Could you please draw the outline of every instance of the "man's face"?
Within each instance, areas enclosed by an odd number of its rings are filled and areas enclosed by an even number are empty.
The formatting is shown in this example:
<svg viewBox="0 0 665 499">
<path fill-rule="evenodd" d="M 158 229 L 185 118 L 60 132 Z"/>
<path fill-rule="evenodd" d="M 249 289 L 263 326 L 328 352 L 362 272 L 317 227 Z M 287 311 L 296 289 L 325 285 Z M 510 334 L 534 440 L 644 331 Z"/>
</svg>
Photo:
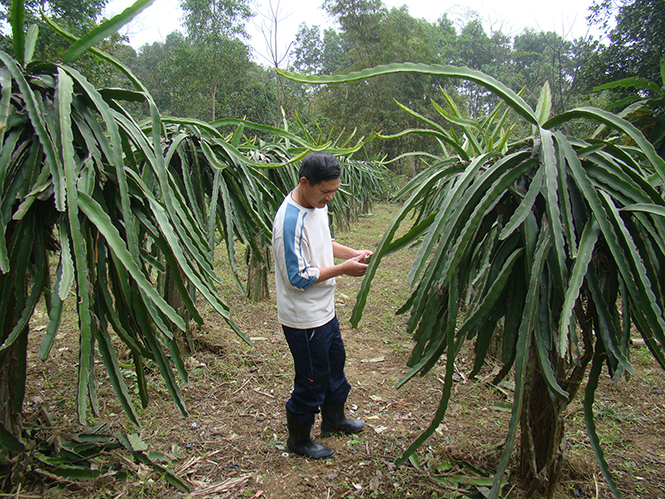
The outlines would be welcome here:
<svg viewBox="0 0 665 499">
<path fill-rule="evenodd" d="M 310 184 L 308 180 L 304 177 L 300 179 L 301 190 L 303 197 L 303 201 L 307 204 L 303 207 L 310 208 L 323 208 L 331 201 L 335 193 L 340 187 L 340 178 L 320 182 L 320 183 L 314 185 Z"/>
</svg>

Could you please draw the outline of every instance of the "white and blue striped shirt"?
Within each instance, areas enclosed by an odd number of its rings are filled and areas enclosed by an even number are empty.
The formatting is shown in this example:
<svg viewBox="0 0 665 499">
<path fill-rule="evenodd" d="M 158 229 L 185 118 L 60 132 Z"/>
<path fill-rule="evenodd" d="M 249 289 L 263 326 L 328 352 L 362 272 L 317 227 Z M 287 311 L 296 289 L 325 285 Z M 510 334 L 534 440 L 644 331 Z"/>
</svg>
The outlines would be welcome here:
<svg viewBox="0 0 665 499">
<path fill-rule="evenodd" d="M 289 327 L 300 329 L 308 329 L 324 325 L 335 317 L 334 296 L 335 278 L 317 283 L 320 268 L 334 265 L 332 245 L 327 208 L 305 208 L 296 203 L 289 193 L 280 207 L 276 215 L 273 227 L 272 247 L 274 256 L 278 317 L 280 323 Z"/>
</svg>

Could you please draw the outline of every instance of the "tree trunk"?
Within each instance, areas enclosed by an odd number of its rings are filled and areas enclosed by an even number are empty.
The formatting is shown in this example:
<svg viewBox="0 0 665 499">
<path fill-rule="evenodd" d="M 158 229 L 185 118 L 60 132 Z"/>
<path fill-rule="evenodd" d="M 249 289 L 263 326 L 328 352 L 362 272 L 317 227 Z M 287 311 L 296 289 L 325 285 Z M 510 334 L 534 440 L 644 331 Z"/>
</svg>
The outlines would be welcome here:
<svg viewBox="0 0 665 499">
<path fill-rule="evenodd" d="M 179 315 L 183 318 L 186 328 L 184 334 L 184 339 L 183 343 L 186 351 L 191 354 L 194 350 L 194 342 L 190 325 L 191 318 L 192 318 L 174 278 L 172 273 L 176 271 L 180 273 L 180 278 L 187 287 L 190 284 L 183 270 L 179 268 L 175 270 L 167 266 L 165 274 L 165 279 L 164 284 L 166 300 L 169 305 L 174 308 Z"/>
<path fill-rule="evenodd" d="M 211 122 L 216 120 L 216 94 L 217 86 L 213 84 L 213 88 L 211 94 L 211 110 L 212 118 Z"/>
<path fill-rule="evenodd" d="M 250 246 L 246 249 L 247 273 L 247 296 L 255 302 L 270 298 L 268 282 L 268 275 L 270 271 L 270 250 L 269 246 L 261 246 L 261 258 L 255 255 Z"/>
<path fill-rule="evenodd" d="M 521 417 L 521 463 L 522 479 L 529 496 L 537 492 L 552 498 L 560 476 L 564 459 L 564 423 L 562 414 L 569 402 L 550 394 L 549 390 L 538 364 L 537 354 L 532 342 L 529 364 L 527 368 L 524 393 L 524 401 Z M 563 365 L 557 365 L 557 379 L 561 379 L 563 372 Z"/>
<path fill-rule="evenodd" d="M 584 288 L 580 298 L 578 298 L 575 308 L 575 314 L 580 328 L 579 333 L 582 343 L 582 352 L 578 363 L 569 369 L 565 360 L 560 359 L 555 355 L 556 361 L 552 363 L 555 369 L 554 374 L 560 386 L 569 394 L 566 401 L 551 394 L 539 366 L 534 341 L 532 341 L 529 356 L 530 360 L 525 375 L 524 400 L 521 417 L 521 456 L 520 471 L 522 479 L 530 497 L 537 492 L 552 499 L 558 484 L 565 458 L 565 445 L 563 412 L 575 397 L 583 379 L 586 368 L 593 357 L 593 319 L 596 315 L 595 305 Z"/>
<path fill-rule="evenodd" d="M 410 156 L 408 157 L 409 171 L 409 178 L 412 178 L 417 174 L 416 161 L 414 156 Z"/>
<path fill-rule="evenodd" d="M 0 355 L 0 422 L 4 428 L 1 433 L 8 433 L 20 441 L 22 430 L 22 420 L 21 409 L 17 410 L 15 401 L 17 394 L 22 388 L 18 386 L 19 374 L 19 342 L 17 341 Z M 20 477 L 25 470 L 24 452 L 18 448 L 10 448 L 12 444 L 8 445 L 5 437 L 3 440 L 2 450 L 4 451 L 0 460 L 0 490 L 8 493 L 12 491 L 15 480 L 20 482 Z M 17 323 L 19 318 L 15 312 L 16 308 L 15 298 L 12 297 L 8 306 L 6 320 L 3 326 L 3 337 L 7 337 Z"/>
</svg>

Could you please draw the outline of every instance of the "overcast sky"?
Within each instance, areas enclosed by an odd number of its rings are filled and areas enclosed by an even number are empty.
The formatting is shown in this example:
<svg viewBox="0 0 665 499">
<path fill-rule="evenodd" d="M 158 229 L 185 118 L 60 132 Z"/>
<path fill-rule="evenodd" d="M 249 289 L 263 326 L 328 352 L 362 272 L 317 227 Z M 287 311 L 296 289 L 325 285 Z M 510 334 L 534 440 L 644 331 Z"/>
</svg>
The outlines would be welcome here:
<svg viewBox="0 0 665 499">
<path fill-rule="evenodd" d="M 464 0 L 464 8 L 459 0 L 382 0 L 389 8 L 407 5 L 409 13 L 414 17 L 435 21 L 446 12 L 452 21 L 465 21 L 467 9 L 475 10 L 481 17 L 487 31 L 500 29 L 506 35 L 520 34 L 525 27 L 542 31 L 553 31 L 570 40 L 587 35 L 586 17 L 593 0 L 557 0 L 548 2 L 535 0 Z M 127 34 L 130 38 L 130 43 L 136 48 L 155 41 L 163 41 L 168 34 L 180 28 L 183 15 L 178 0 L 155 0 L 153 4 L 132 22 L 121 29 L 121 33 Z M 309 26 L 318 25 L 325 27 L 333 26 L 326 13 L 320 7 L 324 0 L 272 0 L 272 8 L 277 9 L 279 22 L 277 48 L 283 53 L 290 42 L 294 40 L 300 24 L 304 22 Z M 266 45 L 262 31 L 267 33 L 265 26 L 270 24 L 270 0 L 250 0 L 253 8 L 257 14 L 247 26 L 251 36 L 250 44 L 254 47 L 256 62 L 266 63 Z M 109 18 L 132 4 L 132 0 L 110 0 L 106 14 Z"/>
</svg>

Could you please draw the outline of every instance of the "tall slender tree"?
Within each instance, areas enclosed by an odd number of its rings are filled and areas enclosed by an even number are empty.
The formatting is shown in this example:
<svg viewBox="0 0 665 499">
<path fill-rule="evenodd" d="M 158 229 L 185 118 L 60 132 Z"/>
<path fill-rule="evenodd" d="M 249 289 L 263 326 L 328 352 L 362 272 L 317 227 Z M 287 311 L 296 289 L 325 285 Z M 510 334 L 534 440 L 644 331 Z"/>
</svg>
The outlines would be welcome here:
<svg viewBox="0 0 665 499">
<path fill-rule="evenodd" d="M 399 61 L 435 62 L 437 57 L 431 25 L 424 20 L 413 18 L 406 8 L 388 10 L 379 0 L 330 0 L 324 4 L 327 11 L 339 21 L 342 29 L 337 35 L 328 29 L 322 38 L 316 29 L 301 28 L 299 42 L 296 46 L 296 65 L 307 67 L 316 72 L 336 72 Z M 400 111 L 393 99 L 398 95 L 407 104 L 420 111 L 429 112 L 428 97 L 439 91 L 431 78 L 409 75 L 393 75 L 368 82 L 329 86 L 320 89 L 314 96 L 313 105 L 326 119 L 326 124 L 337 129 L 357 127 L 362 135 L 370 135 L 375 132 L 393 133 L 412 124 L 412 119 Z M 406 142 L 416 141 L 421 148 L 428 138 L 411 137 L 389 143 L 372 143 L 365 147 L 365 153 L 370 156 L 386 154 L 395 159 L 406 146 Z"/>
<path fill-rule="evenodd" d="M 247 36 L 246 29 L 246 22 L 254 15 L 247 0 L 182 0 L 181 4 L 184 14 L 184 25 L 190 38 L 195 42 L 205 42 L 216 41 L 226 38 L 243 38 Z"/>
<path fill-rule="evenodd" d="M 630 77 L 637 77 L 656 82 L 660 81 L 660 62 L 665 56 L 665 3 L 661 0 L 596 0 L 591 9 L 590 22 L 604 29 L 610 43 L 598 47 L 598 51 L 592 62 L 592 67 L 585 72 L 590 87 Z"/>
</svg>

